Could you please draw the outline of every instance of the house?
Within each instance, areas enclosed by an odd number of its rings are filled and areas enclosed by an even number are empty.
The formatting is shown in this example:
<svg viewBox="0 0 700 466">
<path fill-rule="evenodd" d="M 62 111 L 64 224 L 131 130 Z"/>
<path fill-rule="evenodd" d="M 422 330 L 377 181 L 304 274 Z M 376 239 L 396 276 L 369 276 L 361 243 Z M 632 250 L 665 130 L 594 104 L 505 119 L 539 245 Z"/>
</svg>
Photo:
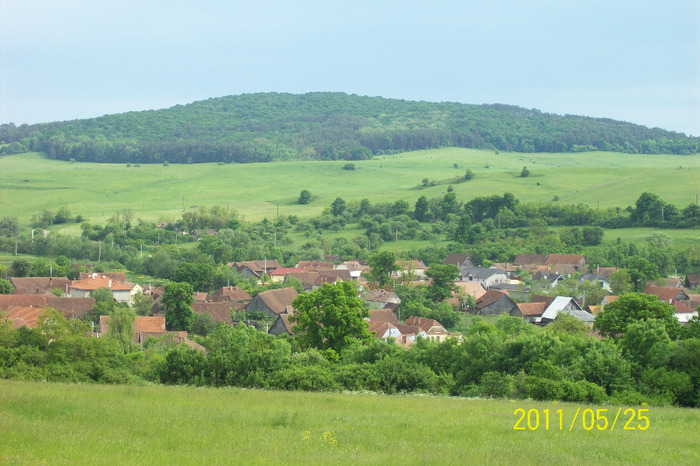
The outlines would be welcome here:
<svg viewBox="0 0 700 466">
<path fill-rule="evenodd" d="M 297 291 L 293 288 L 283 288 L 264 291 L 255 296 L 246 307 L 246 311 L 263 311 L 267 313 L 270 318 L 275 318 L 279 315 L 284 313 L 289 314 L 292 308 L 292 302 L 298 295 Z"/>
<path fill-rule="evenodd" d="M 465 281 L 467 282 L 474 281 L 479 283 L 487 290 L 494 285 L 502 283 L 507 283 L 509 280 L 505 272 L 496 269 L 476 267 L 468 267 L 460 270 L 460 276 L 458 277 L 458 281 Z"/>
<path fill-rule="evenodd" d="M 240 312 L 245 310 L 245 304 L 233 302 L 209 302 L 195 301 L 191 307 L 195 314 L 208 314 L 215 323 L 224 323 L 229 325 L 233 325 L 232 312 Z"/>
<path fill-rule="evenodd" d="M 690 300 L 688 293 L 683 289 L 672 287 L 668 287 L 648 286 L 644 289 L 643 293 L 656 296 L 660 300 L 672 304 L 676 302 L 682 301 L 688 304 Z"/>
<path fill-rule="evenodd" d="M 370 309 L 382 309 L 387 307 L 387 305 L 392 304 L 399 305 L 401 301 L 397 294 L 383 289 L 373 289 L 362 298 L 365 303 L 369 305 Z"/>
<path fill-rule="evenodd" d="M 269 334 L 274 335 L 286 334 L 290 336 L 294 336 L 293 329 L 293 324 L 289 320 L 290 314 L 279 314 L 276 319 L 268 331 Z"/>
<path fill-rule="evenodd" d="M 173 343 L 177 344 L 184 343 L 189 347 L 204 352 L 206 351 L 204 347 L 188 339 L 187 331 L 166 331 L 165 315 L 158 315 L 156 316 L 137 316 L 134 321 L 133 325 L 134 337 L 134 343 L 142 345 L 149 337 L 160 338 L 166 337 Z M 100 334 L 106 334 L 109 330 L 109 326 L 110 316 L 100 316 L 100 321 L 99 326 L 100 330 Z"/>
<path fill-rule="evenodd" d="M 9 280 L 14 288 L 13 294 L 43 294 L 58 289 L 64 294 L 68 294 L 68 290 L 71 280 L 65 277 L 11 277 Z"/>
<path fill-rule="evenodd" d="M 586 265 L 585 256 L 572 254 L 549 254 L 543 264 L 549 267 L 552 272 L 569 275 L 572 273 L 582 273 L 586 272 Z"/>
<path fill-rule="evenodd" d="M 271 282 L 282 283 L 285 279 L 288 274 L 292 274 L 301 273 L 305 270 L 296 267 L 292 268 L 280 267 L 269 273 Z"/>
<path fill-rule="evenodd" d="M 59 297 L 53 295 L 41 294 L 13 295 L 0 295 L 0 310 L 7 310 L 13 306 L 28 308 L 45 308 L 52 307 L 61 313 L 67 318 L 81 318 L 93 310 L 95 306 L 95 300 L 92 298 L 81 298 Z"/>
<path fill-rule="evenodd" d="M 552 289 L 556 287 L 560 282 L 565 281 L 565 277 L 558 273 L 548 273 L 539 271 L 532 275 L 531 274 L 531 279 L 544 285 L 544 288 L 548 288 Z"/>
<path fill-rule="evenodd" d="M 246 278 L 254 277 L 260 279 L 264 273 L 265 274 L 269 275 L 271 272 L 280 267 L 279 263 L 275 260 L 271 260 L 263 259 L 265 260 L 243 261 L 237 262 L 230 264 L 232 268 L 234 268 Z"/>
<path fill-rule="evenodd" d="M 129 286 L 123 283 L 110 278 L 104 274 L 93 273 L 87 279 L 75 281 L 69 287 L 71 297 L 76 297 L 83 298 L 90 297 L 93 291 L 97 289 L 104 288 L 109 289 L 112 293 L 115 300 L 119 302 L 124 302 L 130 305 L 132 304 L 132 293 L 133 285 Z"/>
<path fill-rule="evenodd" d="M 236 286 L 227 286 L 222 288 L 215 291 L 208 296 L 209 300 L 213 302 L 242 302 L 246 303 L 246 304 L 252 300 L 252 296 L 240 288 Z"/>
<path fill-rule="evenodd" d="M 591 313 L 583 310 L 573 298 L 560 296 L 556 297 L 551 297 L 533 296 L 533 302 L 527 303 L 518 303 L 517 310 L 513 315 L 522 317 L 527 322 L 537 324 L 546 325 L 554 321 L 559 314 L 567 314 L 592 325 L 596 317 Z"/>
<path fill-rule="evenodd" d="M 0 310 L 8 310 L 10 306 L 29 307 L 44 307 L 48 306 L 48 296 L 45 294 L 27 294 L 23 295 L 11 294 L 8 295 L 0 294 Z"/>
<path fill-rule="evenodd" d="M 336 267 L 332 262 L 310 261 L 300 261 L 295 267 L 304 270 L 302 271 L 310 272 L 314 272 L 324 270 L 332 270 Z"/>
<path fill-rule="evenodd" d="M 444 265 L 456 265 L 460 269 L 474 266 L 470 256 L 466 254 L 450 253 L 443 262 Z"/>
<path fill-rule="evenodd" d="M 515 302 L 506 294 L 499 291 L 489 290 L 476 301 L 475 308 L 476 315 L 490 315 L 511 314 L 517 307 Z"/>
<path fill-rule="evenodd" d="M 442 324 L 436 320 L 415 316 L 411 316 L 406 320 L 404 324 L 419 327 L 422 331 L 426 333 L 428 340 L 436 342 L 442 342 L 449 338 L 450 333 L 446 331 Z"/>
<path fill-rule="evenodd" d="M 678 320 L 681 324 L 685 324 L 689 322 L 692 318 L 698 317 L 697 307 L 694 308 L 689 306 L 686 302 L 676 302 L 674 305 L 675 315 Z"/>
<path fill-rule="evenodd" d="M 103 272 L 98 275 L 103 275 L 108 278 L 123 283 L 127 281 L 126 273 L 122 272 Z M 84 280 L 90 278 L 95 272 L 80 272 L 77 280 Z"/>
<path fill-rule="evenodd" d="M 422 261 L 413 259 L 397 259 L 396 264 L 398 267 L 397 271 L 392 272 L 392 277 L 400 279 L 405 279 L 410 281 L 414 281 L 418 280 L 422 281 L 426 279 L 426 274 L 427 268 Z"/>
<path fill-rule="evenodd" d="M 6 310 L 5 320 L 10 321 L 11 328 L 15 329 L 26 325 L 29 328 L 36 328 L 38 325 L 39 317 L 49 309 L 46 307 L 16 306 L 9 306 Z"/>
<path fill-rule="evenodd" d="M 609 279 L 597 273 L 590 272 L 581 275 L 579 279 L 579 283 L 582 283 L 586 281 L 595 284 L 599 286 L 603 289 L 608 292 L 612 292 Z"/>
<path fill-rule="evenodd" d="M 194 229 L 192 233 L 192 235 L 199 239 L 202 235 L 216 235 L 216 231 L 212 229 Z"/>
<path fill-rule="evenodd" d="M 302 284 L 304 290 L 309 291 L 315 290 L 321 287 L 325 283 L 333 284 L 346 281 L 351 281 L 352 279 L 348 270 L 334 270 L 328 269 L 326 270 L 320 269 L 317 271 L 309 271 L 288 273 L 284 281 L 288 282 L 289 276 L 298 279 Z"/>
<path fill-rule="evenodd" d="M 336 270 L 348 270 L 352 279 L 359 279 L 362 273 L 369 268 L 365 261 L 353 260 L 355 261 L 346 261 L 336 267 Z"/>
<path fill-rule="evenodd" d="M 494 263 L 489 267 L 500 270 L 506 273 L 510 279 L 518 276 L 521 272 L 521 268 L 512 263 L 507 262 L 503 263 Z"/>
<path fill-rule="evenodd" d="M 193 296 L 194 302 L 195 302 L 199 301 L 204 302 L 208 301 L 208 293 L 204 292 L 199 292 L 195 291 L 194 293 L 193 291 Z"/>
<path fill-rule="evenodd" d="M 519 267 L 524 270 L 529 270 L 535 266 L 542 265 L 546 262 L 547 258 L 547 254 L 518 254 L 515 259 L 513 263 L 515 266 Z"/>
<path fill-rule="evenodd" d="M 370 309 L 370 315 L 367 321 L 374 322 L 386 322 L 395 325 L 400 324 L 400 321 L 396 317 L 392 309 Z"/>
<path fill-rule="evenodd" d="M 685 287 L 689 288 L 690 289 L 700 288 L 700 274 L 687 274 L 684 283 Z"/>
</svg>

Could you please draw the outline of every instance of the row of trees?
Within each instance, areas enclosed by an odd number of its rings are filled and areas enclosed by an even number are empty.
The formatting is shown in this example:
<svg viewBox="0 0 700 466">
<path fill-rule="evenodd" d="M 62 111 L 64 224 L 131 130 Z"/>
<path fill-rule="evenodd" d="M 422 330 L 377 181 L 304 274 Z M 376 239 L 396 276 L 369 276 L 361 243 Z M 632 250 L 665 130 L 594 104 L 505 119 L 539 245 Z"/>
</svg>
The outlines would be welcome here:
<svg viewBox="0 0 700 466">
<path fill-rule="evenodd" d="M 250 162 L 297 159 L 337 159 L 362 160 L 377 154 L 450 146 L 480 148 L 521 152 L 570 152 L 598 150 L 638 153 L 694 154 L 700 152 L 700 139 L 673 132 L 605 119 L 555 115 L 506 105 L 466 105 L 454 103 L 413 102 L 333 93 L 312 93 L 303 95 L 277 94 L 258 94 L 224 97 L 156 111 L 136 112 L 68 122 L 17 126 L 10 124 L 0 125 L 1 154 L 43 150 L 51 158 L 81 161 L 137 163 Z"/>
</svg>

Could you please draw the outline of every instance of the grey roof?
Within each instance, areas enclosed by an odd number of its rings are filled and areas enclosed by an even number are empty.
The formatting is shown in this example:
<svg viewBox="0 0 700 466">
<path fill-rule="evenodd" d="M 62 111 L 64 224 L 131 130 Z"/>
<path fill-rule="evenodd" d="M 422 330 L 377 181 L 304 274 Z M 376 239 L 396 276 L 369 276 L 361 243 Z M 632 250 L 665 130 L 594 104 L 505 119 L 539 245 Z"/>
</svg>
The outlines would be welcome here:
<svg viewBox="0 0 700 466">
<path fill-rule="evenodd" d="M 575 306 L 578 310 L 582 310 L 576 301 L 570 297 L 557 296 L 552 302 L 545 310 L 542 315 L 542 319 L 554 320 L 559 312 L 564 310 L 569 304 L 569 303 L 573 302 Z"/>
<path fill-rule="evenodd" d="M 581 275 L 579 279 L 579 282 L 588 281 L 592 282 L 599 281 L 609 281 L 609 280 L 602 276 L 598 274 L 594 273 L 586 273 L 582 275 Z"/>
<path fill-rule="evenodd" d="M 574 317 L 587 323 L 593 323 L 595 320 L 595 315 L 585 311 L 581 310 L 562 310 L 561 313 L 570 315 Z"/>
<path fill-rule="evenodd" d="M 505 274 L 505 272 L 497 269 L 476 267 L 466 267 L 461 269 L 461 274 L 464 276 L 472 275 L 474 277 L 480 279 L 486 279 L 496 274 Z"/>
</svg>

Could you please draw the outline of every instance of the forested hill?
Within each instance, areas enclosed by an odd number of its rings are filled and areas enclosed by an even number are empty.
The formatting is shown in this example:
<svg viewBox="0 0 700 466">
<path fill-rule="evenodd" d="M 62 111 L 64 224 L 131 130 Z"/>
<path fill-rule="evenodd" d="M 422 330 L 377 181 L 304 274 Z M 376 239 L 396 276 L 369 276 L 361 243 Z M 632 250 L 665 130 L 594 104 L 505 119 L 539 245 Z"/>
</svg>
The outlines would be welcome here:
<svg viewBox="0 0 700 466">
<path fill-rule="evenodd" d="M 513 106 L 418 102 L 334 93 L 312 93 L 301 95 L 265 93 L 214 98 L 161 110 L 124 113 L 83 120 L 20 126 L 10 124 L 0 125 L 1 154 L 43 150 L 50 158 L 81 161 L 148 163 L 177 162 L 256 162 L 303 159 L 365 159 L 377 154 L 451 146 L 522 152 L 568 152 L 596 150 L 642 153 L 694 154 L 700 152 L 700 138 L 608 119 L 555 115 Z"/>
</svg>

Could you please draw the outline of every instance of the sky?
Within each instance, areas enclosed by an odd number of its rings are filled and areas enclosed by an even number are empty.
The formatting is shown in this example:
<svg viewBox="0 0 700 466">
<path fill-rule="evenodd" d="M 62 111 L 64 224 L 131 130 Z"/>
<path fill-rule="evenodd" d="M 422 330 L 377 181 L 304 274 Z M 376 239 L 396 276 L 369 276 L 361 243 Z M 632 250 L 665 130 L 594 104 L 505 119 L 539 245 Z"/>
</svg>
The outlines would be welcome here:
<svg viewBox="0 0 700 466">
<path fill-rule="evenodd" d="M 604 117 L 700 136 L 700 0 L 488 0 L 397 0 L 258 0 L 254 1 L 222 0 L 0 0 L 0 123 L 20 124 L 90 118 L 108 114 L 160 108 L 221 96 L 260 92 L 300 93 L 326 91 L 411 100 L 481 104 L 503 103 L 552 113 Z"/>
</svg>

